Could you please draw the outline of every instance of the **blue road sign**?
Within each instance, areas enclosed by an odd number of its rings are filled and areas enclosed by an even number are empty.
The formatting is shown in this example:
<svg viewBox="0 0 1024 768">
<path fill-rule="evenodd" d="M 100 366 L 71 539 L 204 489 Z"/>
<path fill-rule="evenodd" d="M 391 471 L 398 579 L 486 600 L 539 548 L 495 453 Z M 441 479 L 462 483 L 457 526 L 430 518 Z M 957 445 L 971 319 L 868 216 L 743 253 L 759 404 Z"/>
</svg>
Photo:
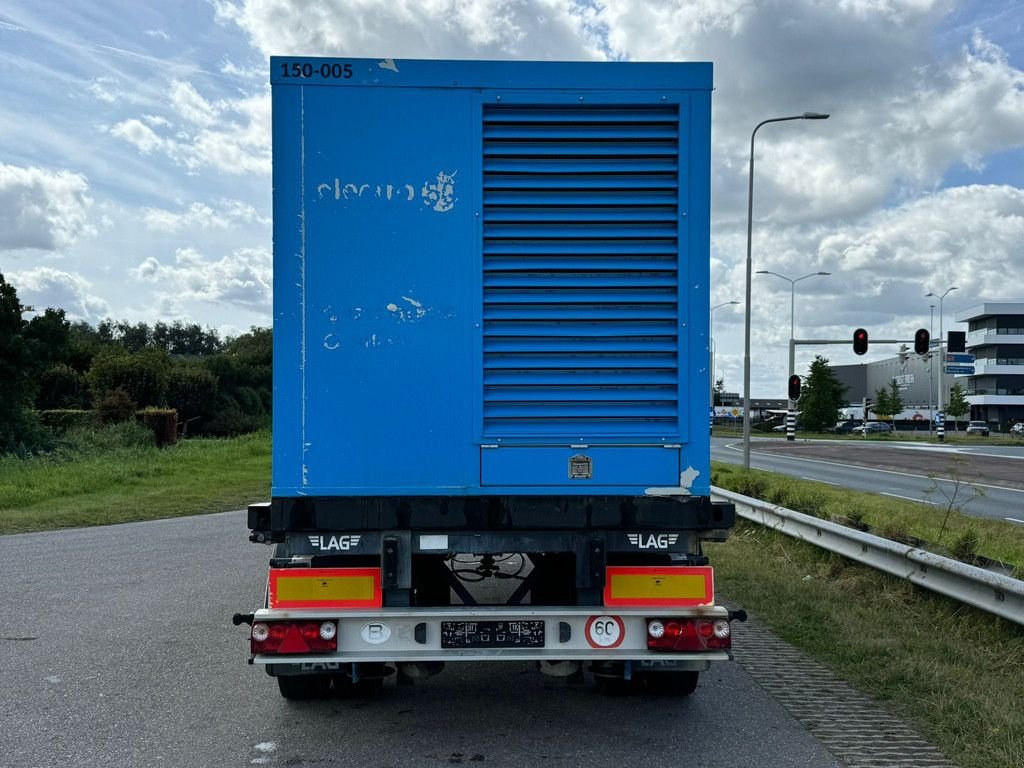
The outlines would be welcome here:
<svg viewBox="0 0 1024 768">
<path fill-rule="evenodd" d="M 977 357 L 973 354 L 965 353 L 949 353 L 945 355 L 945 362 L 961 365 L 975 363 Z"/>
<path fill-rule="evenodd" d="M 945 365 L 945 373 L 953 375 L 972 375 L 976 372 L 974 366 L 968 365 Z"/>
</svg>

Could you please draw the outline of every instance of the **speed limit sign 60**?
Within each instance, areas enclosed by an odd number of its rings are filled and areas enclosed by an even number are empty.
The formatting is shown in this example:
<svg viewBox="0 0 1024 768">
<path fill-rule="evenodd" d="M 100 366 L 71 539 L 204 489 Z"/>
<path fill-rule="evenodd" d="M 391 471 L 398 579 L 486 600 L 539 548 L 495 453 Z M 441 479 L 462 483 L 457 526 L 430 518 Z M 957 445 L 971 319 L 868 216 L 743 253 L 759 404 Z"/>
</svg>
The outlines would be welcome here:
<svg viewBox="0 0 1024 768">
<path fill-rule="evenodd" d="M 602 615 L 590 617 L 585 626 L 585 636 L 590 646 L 594 648 L 617 648 L 622 642 L 625 635 L 625 628 L 621 619 L 617 616 Z"/>
</svg>

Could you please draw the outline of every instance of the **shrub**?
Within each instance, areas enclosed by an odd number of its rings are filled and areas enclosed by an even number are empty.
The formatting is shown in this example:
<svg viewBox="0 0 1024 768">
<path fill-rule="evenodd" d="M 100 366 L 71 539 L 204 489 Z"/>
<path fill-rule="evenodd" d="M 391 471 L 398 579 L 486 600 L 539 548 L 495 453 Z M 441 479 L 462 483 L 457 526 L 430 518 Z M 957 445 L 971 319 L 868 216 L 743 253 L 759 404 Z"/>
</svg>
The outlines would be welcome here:
<svg viewBox="0 0 1024 768">
<path fill-rule="evenodd" d="M 266 416 L 247 414 L 235 409 L 228 409 L 220 412 L 205 425 L 204 431 L 208 434 L 215 436 L 232 436 L 252 432 L 262 428 L 266 423 Z"/>
<path fill-rule="evenodd" d="M 978 554 L 979 538 L 976 529 L 972 527 L 968 527 L 959 534 L 953 542 L 951 549 L 951 554 L 955 559 L 971 564 L 976 563 Z"/>
<path fill-rule="evenodd" d="M 166 398 L 170 365 L 169 356 L 162 350 L 145 349 L 134 353 L 126 353 L 120 350 L 106 350 L 95 357 L 86 378 L 94 397 L 101 398 L 118 389 L 124 390 L 138 406 L 163 406 Z"/>
<path fill-rule="evenodd" d="M 57 435 L 61 435 L 71 429 L 82 427 L 94 427 L 99 423 L 95 412 L 90 410 L 76 409 L 51 409 L 38 411 L 39 420 L 44 426 L 54 431 Z"/>
<path fill-rule="evenodd" d="M 175 409 L 163 409 L 149 408 L 138 412 L 137 419 L 154 433 L 156 446 L 161 447 L 173 445 L 177 442 L 177 435 L 178 415 Z"/>
<path fill-rule="evenodd" d="M 186 423 L 194 419 L 208 419 L 215 416 L 219 390 L 217 377 L 201 365 L 176 365 L 170 372 L 168 380 L 167 399 L 168 406 L 176 410 L 180 421 Z"/>
<path fill-rule="evenodd" d="M 61 438 L 58 453 L 78 459 L 80 454 L 94 455 L 100 453 L 133 448 L 151 448 L 156 444 L 152 430 L 134 421 L 128 421 L 119 423 L 87 427 L 76 427 L 71 429 Z"/>
<path fill-rule="evenodd" d="M 99 421 L 103 424 L 119 423 L 133 420 L 137 408 L 135 403 L 126 391 L 122 389 L 116 389 L 103 396 L 96 404 L 95 410 Z"/>
<path fill-rule="evenodd" d="M 88 405 L 88 392 L 84 376 L 69 365 L 60 363 L 50 367 L 41 373 L 39 379 L 39 390 L 36 397 L 36 405 L 41 411 L 52 410 L 83 408 Z"/>
</svg>

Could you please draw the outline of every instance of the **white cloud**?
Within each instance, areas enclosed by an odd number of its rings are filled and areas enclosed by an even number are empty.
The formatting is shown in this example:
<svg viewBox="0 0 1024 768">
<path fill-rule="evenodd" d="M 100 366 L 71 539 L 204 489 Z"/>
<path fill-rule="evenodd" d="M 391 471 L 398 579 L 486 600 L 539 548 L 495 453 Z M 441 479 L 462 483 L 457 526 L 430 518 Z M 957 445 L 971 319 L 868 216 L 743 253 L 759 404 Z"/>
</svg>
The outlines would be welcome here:
<svg viewBox="0 0 1024 768">
<path fill-rule="evenodd" d="M 176 251 L 174 263 L 166 265 L 153 257 L 148 257 L 134 269 L 134 277 L 158 285 L 158 297 L 175 301 L 188 300 L 230 304 L 260 312 L 269 312 L 272 286 L 270 252 L 261 248 L 241 248 L 215 261 L 209 260 L 193 248 L 180 248 Z"/>
<path fill-rule="evenodd" d="M 164 209 L 150 208 L 145 209 L 143 216 L 146 226 L 153 231 L 168 232 L 176 232 L 199 229 L 204 230 L 225 230 L 234 225 L 242 223 L 251 224 L 270 225 L 270 219 L 260 215 L 253 205 L 238 200 L 220 200 L 216 209 L 204 203 L 194 202 L 187 209 L 177 212 Z"/>
<path fill-rule="evenodd" d="M 138 119 L 133 118 L 117 123 L 108 130 L 114 136 L 120 138 L 132 144 L 142 153 L 147 155 L 158 149 L 167 145 L 166 140 L 157 135 L 150 127 Z"/>
<path fill-rule="evenodd" d="M 71 320 L 83 320 L 94 322 L 102 319 L 109 314 L 109 306 L 106 301 L 90 292 L 92 284 L 80 274 L 62 271 L 47 267 L 38 267 L 33 269 L 9 274 L 8 279 L 17 288 L 20 300 L 24 305 L 33 307 L 38 313 L 49 307 L 64 309 Z"/>
<path fill-rule="evenodd" d="M 151 29 L 149 30 L 145 30 L 144 34 L 149 37 L 161 39 L 165 41 L 170 41 L 170 35 L 166 31 L 158 29 Z"/>
<path fill-rule="evenodd" d="M 897 196 L 905 198 L 932 190 L 952 165 L 977 166 L 985 154 L 1019 146 L 1024 132 L 1024 73 L 1008 61 L 1004 52 L 979 33 L 961 50 L 950 57 L 937 54 L 933 38 L 952 8 L 951 0 L 851 0 L 835 3 L 801 0 L 750 3 L 745 0 L 686 1 L 620 0 L 600 7 L 614 53 L 637 60 L 713 60 L 715 67 L 714 117 L 716 206 L 720 222 L 743 216 L 751 129 L 764 118 L 813 111 L 832 112 L 830 121 L 769 125 L 757 134 L 756 173 L 758 216 L 796 222 L 862 215 Z"/>
<path fill-rule="evenodd" d="M 484 58 L 601 59 L 600 40 L 590 25 L 595 13 L 583 3 L 570 3 L 554 0 L 397 0 L 388 3 L 377 0 L 327 0 L 321 3 L 297 5 L 286 0 L 262 0 L 237 3 L 226 0 L 213 0 L 219 21 L 237 24 L 264 55 L 278 54 L 462 58 L 473 56 Z"/>
<path fill-rule="evenodd" d="M 190 174 L 197 174 L 206 169 L 233 175 L 249 174 L 269 175 L 271 166 L 270 129 L 270 95 L 266 88 L 253 95 L 215 101 L 208 100 L 188 81 L 172 80 L 168 88 L 169 106 L 182 124 L 178 130 L 171 132 L 174 124 L 164 116 L 144 115 L 142 119 L 131 118 L 118 123 L 108 130 L 111 134 L 132 144 L 143 154 L 150 154 L 159 150 L 175 163 L 187 169 Z M 160 134 L 154 129 L 166 129 Z"/>
<path fill-rule="evenodd" d="M 204 127 L 211 125 L 218 118 L 218 109 L 198 93 L 191 83 L 179 80 L 175 80 L 171 83 L 169 96 L 172 109 L 187 122 Z"/>
<path fill-rule="evenodd" d="M 89 224 L 88 211 L 92 201 L 88 194 L 89 185 L 86 177 L 66 170 L 54 171 L 33 167 L 22 167 L 0 163 L 0 251 L 26 248 L 53 251 L 66 248 L 83 235 L 93 231 Z"/>
<path fill-rule="evenodd" d="M 117 84 L 116 78 L 108 77 L 98 77 L 91 81 L 87 89 L 96 99 L 108 104 L 113 103 L 117 100 L 118 96 L 111 88 Z"/>
</svg>

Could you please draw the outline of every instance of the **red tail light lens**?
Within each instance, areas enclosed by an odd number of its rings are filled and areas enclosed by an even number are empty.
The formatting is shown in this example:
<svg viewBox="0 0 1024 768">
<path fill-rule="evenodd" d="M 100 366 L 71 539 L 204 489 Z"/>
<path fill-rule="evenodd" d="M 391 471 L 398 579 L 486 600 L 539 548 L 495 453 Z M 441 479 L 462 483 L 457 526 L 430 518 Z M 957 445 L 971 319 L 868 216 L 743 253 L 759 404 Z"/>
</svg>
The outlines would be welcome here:
<svg viewBox="0 0 1024 768">
<path fill-rule="evenodd" d="M 703 619 L 675 619 L 660 618 L 648 620 L 648 649 L 657 651 L 676 652 L 699 652 L 711 650 L 727 650 L 731 648 L 731 633 L 728 621 Z"/>
<path fill-rule="evenodd" d="M 253 625 L 250 642 L 251 652 L 255 654 L 298 654 L 332 652 L 337 651 L 337 627 L 334 622 L 308 621 L 277 621 L 273 622 L 258 622 Z"/>
</svg>

